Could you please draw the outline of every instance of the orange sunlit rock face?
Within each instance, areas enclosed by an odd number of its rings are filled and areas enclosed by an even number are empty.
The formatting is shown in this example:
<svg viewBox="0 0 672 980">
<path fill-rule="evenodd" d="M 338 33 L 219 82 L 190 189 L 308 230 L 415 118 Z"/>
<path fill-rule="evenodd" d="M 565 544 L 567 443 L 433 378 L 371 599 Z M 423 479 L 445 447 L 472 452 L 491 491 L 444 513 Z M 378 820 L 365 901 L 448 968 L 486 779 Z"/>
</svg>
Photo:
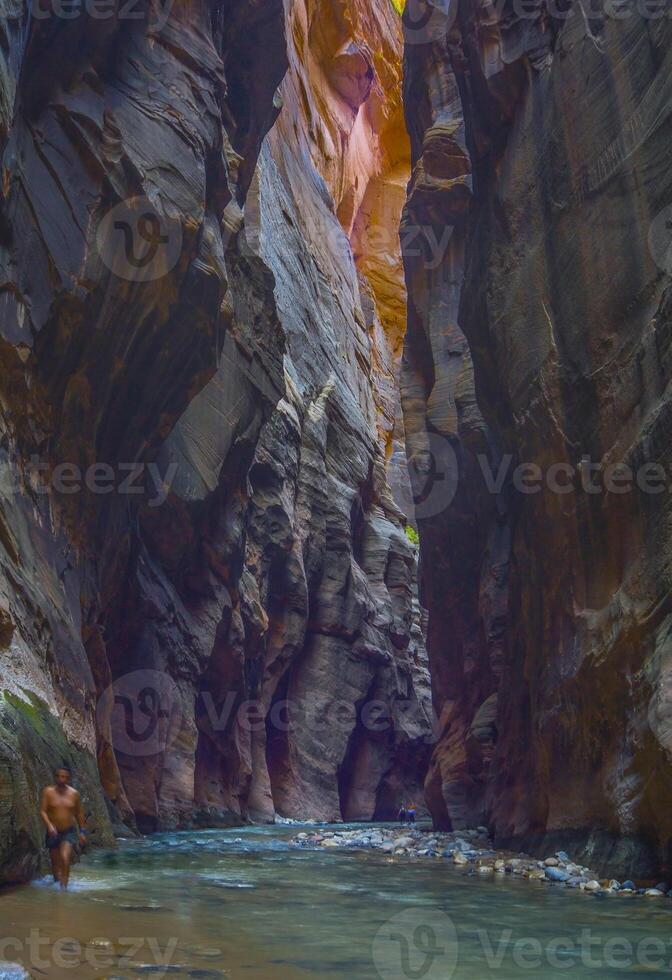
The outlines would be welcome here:
<svg viewBox="0 0 672 980">
<path fill-rule="evenodd" d="M 389 3 L 362 3 L 351 0 L 318 3 L 301 1 L 292 5 L 288 26 L 289 70 L 281 88 L 283 110 L 269 141 L 276 158 L 283 161 L 288 179 L 298 199 L 302 196 L 306 159 L 324 180 L 340 225 L 347 236 L 359 271 L 365 311 L 372 306 L 364 297 L 371 295 L 376 314 L 366 324 L 370 337 L 369 361 L 375 380 L 372 386 L 381 441 L 389 457 L 396 426 L 400 426 L 397 377 L 405 328 L 405 290 L 399 240 L 399 225 L 410 168 L 410 147 L 403 116 L 402 85 L 402 34 L 400 18 Z M 303 214 L 306 236 L 329 251 L 340 234 L 330 221 L 322 228 L 309 207 Z"/>
</svg>

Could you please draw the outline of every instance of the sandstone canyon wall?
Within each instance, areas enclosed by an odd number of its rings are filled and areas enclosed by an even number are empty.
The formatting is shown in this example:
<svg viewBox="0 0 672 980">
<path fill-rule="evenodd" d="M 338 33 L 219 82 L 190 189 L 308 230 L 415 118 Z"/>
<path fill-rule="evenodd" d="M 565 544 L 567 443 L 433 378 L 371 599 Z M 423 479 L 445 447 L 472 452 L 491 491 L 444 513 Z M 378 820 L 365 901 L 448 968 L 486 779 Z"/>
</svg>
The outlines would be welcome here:
<svg viewBox="0 0 672 980">
<path fill-rule="evenodd" d="M 405 96 L 414 167 L 403 227 L 423 229 L 425 253 L 406 256 L 410 322 L 404 355 L 403 397 L 410 458 L 418 478 L 442 476 L 419 517 L 422 552 L 422 597 L 430 612 L 428 638 L 435 702 L 442 726 L 427 782 L 428 803 L 438 825 L 489 823 L 499 841 L 549 848 L 555 840 L 582 850 L 593 866 L 649 875 L 670 867 L 672 767 L 670 504 L 670 238 L 672 103 L 672 27 L 667 11 L 644 4 L 493 4 L 462 0 L 453 4 L 410 2 L 406 12 Z M 513 467 L 535 463 L 556 489 L 525 493 Z M 622 468 L 605 491 L 606 466 L 625 463 L 642 481 L 627 493 L 628 471 Z M 485 475 L 502 472 L 502 486 L 489 489 Z M 438 265 L 427 242 L 445 241 Z"/>
<path fill-rule="evenodd" d="M 416 555 L 389 484 L 402 486 L 403 434 L 396 383 L 404 325 L 404 292 L 396 231 L 410 162 L 401 101 L 401 27 L 388 2 L 217 2 L 176 0 L 169 10 L 149 0 L 130 21 L 119 4 L 110 18 L 61 18 L 28 3 L 6 6 L 0 22 L 2 196 L 0 309 L 0 880 L 24 880 L 39 868 L 41 832 L 36 810 L 39 786 L 61 760 L 72 762 L 99 843 L 123 824 L 143 830 L 286 817 L 335 819 L 389 817 L 403 795 L 417 794 L 431 747 L 429 678 L 415 581 Z M 361 715 L 373 703 L 382 713 L 374 724 Z"/>
</svg>

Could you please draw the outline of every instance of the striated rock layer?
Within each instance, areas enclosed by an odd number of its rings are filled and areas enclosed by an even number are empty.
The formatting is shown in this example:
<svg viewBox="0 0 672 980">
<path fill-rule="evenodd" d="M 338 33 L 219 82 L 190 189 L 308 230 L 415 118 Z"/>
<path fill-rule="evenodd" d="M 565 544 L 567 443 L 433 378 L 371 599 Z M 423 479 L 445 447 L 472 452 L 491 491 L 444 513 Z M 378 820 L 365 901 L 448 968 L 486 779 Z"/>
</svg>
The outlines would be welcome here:
<svg viewBox="0 0 672 980">
<path fill-rule="evenodd" d="M 672 28 L 669 18 L 635 5 L 587 5 L 569 0 L 550 15 L 545 3 L 489 5 L 463 0 L 458 5 L 413 4 L 406 14 L 405 98 L 414 167 L 403 227 L 422 229 L 426 251 L 406 258 L 410 324 L 404 355 L 403 398 L 410 457 L 420 485 L 430 472 L 419 519 L 435 705 L 443 726 L 427 780 L 428 803 L 438 827 L 474 826 L 486 819 L 501 844 L 573 843 L 593 865 L 650 875 L 670 867 L 672 752 L 669 463 L 670 321 L 669 205 L 672 201 L 669 149 L 672 132 Z M 629 471 L 604 472 L 618 462 L 641 474 L 645 464 L 665 464 L 664 491 L 649 467 L 631 492 L 620 492 Z M 541 492 L 523 492 L 536 484 L 537 469 L 513 476 L 519 463 L 537 464 L 545 477 Z M 438 264 L 429 243 L 445 241 Z"/>
<path fill-rule="evenodd" d="M 395 384 L 403 325 L 404 292 L 396 233 L 409 154 L 401 110 L 401 25 L 387 4 L 325 3 L 175 2 L 171 9 L 145 4 L 140 19 L 35 17 L 19 4 L 0 21 L 2 212 L 0 241 L 0 880 L 24 880 L 40 866 L 39 788 L 55 764 L 69 760 L 85 796 L 96 841 L 107 842 L 120 822 L 144 830 L 282 816 L 324 819 L 390 817 L 402 797 L 417 796 L 431 747 L 429 679 L 415 584 L 416 553 L 390 489 L 403 441 Z"/>
</svg>

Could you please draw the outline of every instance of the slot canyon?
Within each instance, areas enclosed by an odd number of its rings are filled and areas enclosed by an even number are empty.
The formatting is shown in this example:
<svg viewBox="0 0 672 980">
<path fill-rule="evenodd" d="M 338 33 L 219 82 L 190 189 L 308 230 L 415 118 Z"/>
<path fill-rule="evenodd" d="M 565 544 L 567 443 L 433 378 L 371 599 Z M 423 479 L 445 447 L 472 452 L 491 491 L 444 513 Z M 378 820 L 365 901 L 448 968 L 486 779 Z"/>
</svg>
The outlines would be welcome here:
<svg viewBox="0 0 672 980">
<path fill-rule="evenodd" d="M 134 6 L 111 0 L 101 17 L 82 5 L 59 17 L 45 0 L 6 0 L 0 18 L 2 188 L 0 230 L 0 883 L 28 882 L 46 869 L 39 792 L 64 762 L 75 771 L 94 845 L 110 849 L 116 837 L 288 822 L 390 822 L 408 802 L 440 833 L 485 827 L 495 845 L 543 857 L 558 847 L 604 874 L 655 880 L 672 874 L 672 515 L 669 490 L 672 275 L 672 30 L 670 18 L 586 0 L 409 0 L 403 13 L 389 0 L 144 0 Z"/>
</svg>

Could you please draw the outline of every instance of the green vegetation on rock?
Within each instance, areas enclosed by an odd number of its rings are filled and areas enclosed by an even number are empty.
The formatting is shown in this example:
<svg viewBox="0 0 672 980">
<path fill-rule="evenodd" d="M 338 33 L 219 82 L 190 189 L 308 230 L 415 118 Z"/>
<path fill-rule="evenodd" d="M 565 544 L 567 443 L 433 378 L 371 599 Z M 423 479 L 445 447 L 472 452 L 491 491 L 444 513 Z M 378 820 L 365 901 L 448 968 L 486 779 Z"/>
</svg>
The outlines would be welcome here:
<svg viewBox="0 0 672 980">
<path fill-rule="evenodd" d="M 409 541 L 415 546 L 419 546 L 420 541 L 419 536 L 417 531 L 414 527 L 410 525 L 406 525 L 405 529 L 405 533 Z"/>
</svg>

